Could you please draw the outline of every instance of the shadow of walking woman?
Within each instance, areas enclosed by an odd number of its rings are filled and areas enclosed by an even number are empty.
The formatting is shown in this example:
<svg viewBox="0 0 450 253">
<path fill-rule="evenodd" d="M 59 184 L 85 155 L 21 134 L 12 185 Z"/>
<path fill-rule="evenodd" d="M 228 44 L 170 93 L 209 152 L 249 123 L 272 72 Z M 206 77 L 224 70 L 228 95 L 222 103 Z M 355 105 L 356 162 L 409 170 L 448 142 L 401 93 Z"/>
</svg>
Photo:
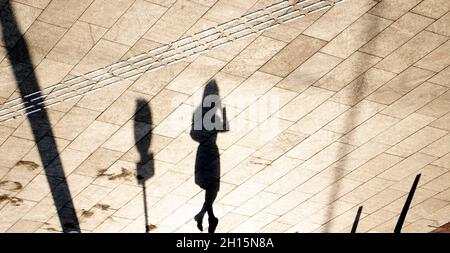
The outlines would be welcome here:
<svg viewBox="0 0 450 253">
<path fill-rule="evenodd" d="M 213 204 L 220 188 L 220 166 L 219 151 L 216 142 L 218 132 L 228 131 L 228 123 L 226 119 L 226 113 L 225 108 L 222 108 L 219 95 L 219 90 L 215 80 L 211 80 L 206 85 L 204 91 L 201 104 L 194 112 L 192 128 L 190 134 L 192 139 L 199 143 L 196 156 L 195 169 L 195 183 L 205 190 L 205 200 L 201 210 L 194 218 L 200 231 L 203 231 L 203 218 L 206 212 L 208 213 L 208 221 L 209 223 L 208 232 L 213 234 L 218 224 L 218 218 L 214 216 L 213 208 Z M 222 121 L 217 114 L 218 110 L 222 111 Z"/>
</svg>

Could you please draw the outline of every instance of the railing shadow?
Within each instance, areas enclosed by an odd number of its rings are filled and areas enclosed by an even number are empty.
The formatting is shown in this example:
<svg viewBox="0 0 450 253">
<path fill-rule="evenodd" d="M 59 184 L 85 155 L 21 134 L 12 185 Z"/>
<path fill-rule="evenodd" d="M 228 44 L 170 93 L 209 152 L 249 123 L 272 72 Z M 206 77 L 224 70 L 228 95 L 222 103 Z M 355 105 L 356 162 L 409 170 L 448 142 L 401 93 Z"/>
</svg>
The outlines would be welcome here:
<svg viewBox="0 0 450 253">
<path fill-rule="evenodd" d="M 0 19 L 2 30 L 4 44 L 7 50 L 7 58 L 12 66 L 14 74 L 22 100 L 29 105 L 34 104 L 34 108 L 26 108 L 28 114 L 37 109 L 40 111 L 27 115 L 38 150 L 44 169 L 63 232 L 80 232 L 79 223 L 75 211 L 71 195 L 57 147 L 47 112 L 43 105 L 43 101 L 38 95 L 38 99 L 31 101 L 26 99 L 27 94 L 41 92 L 36 76 L 33 69 L 33 64 L 28 47 L 27 43 L 23 37 L 17 23 L 10 1 L 6 1 L 3 6 L 0 12 Z M 45 159 L 49 157 L 53 157 L 53 165 L 51 169 Z M 49 137 L 46 142 L 39 142 L 45 136 Z M 54 177 L 60 178 L 62 180 L 55 180 Z"/>
</svg>

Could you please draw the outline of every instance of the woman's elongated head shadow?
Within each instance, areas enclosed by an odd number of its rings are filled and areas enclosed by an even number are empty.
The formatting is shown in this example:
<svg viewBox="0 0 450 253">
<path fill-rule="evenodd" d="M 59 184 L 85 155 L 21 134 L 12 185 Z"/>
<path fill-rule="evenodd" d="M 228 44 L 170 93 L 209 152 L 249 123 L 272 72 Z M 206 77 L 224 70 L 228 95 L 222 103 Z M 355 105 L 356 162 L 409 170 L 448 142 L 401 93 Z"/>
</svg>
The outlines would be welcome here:
<svg viewBox="0 0 450 253">
<path fill-rule="evenodd" d="M 211 79 L 206 85 L 204 89 L 203 98 L 204 99 L 210 95 L 219 95 L 219 88 L 215 79 Z"/>
<path fill-rule="evenodd" d="M 215 143 L 215 138 L 218 132 L 227 131 L 228 129 L 228 123 L 226 117 L 226 110 L 222 106 L 220 97 L 219 92 L 219 88 L 216 81 L 212 78 L 205 86 L 202 98 L 199 105 L 194 112 L 192 123 L 191 136 L 194 140 L 200 143 L 206 141 L 214 141 Z M 218 112 L 220 112 L 222 117 L 218 116 Z"/>
</svg>

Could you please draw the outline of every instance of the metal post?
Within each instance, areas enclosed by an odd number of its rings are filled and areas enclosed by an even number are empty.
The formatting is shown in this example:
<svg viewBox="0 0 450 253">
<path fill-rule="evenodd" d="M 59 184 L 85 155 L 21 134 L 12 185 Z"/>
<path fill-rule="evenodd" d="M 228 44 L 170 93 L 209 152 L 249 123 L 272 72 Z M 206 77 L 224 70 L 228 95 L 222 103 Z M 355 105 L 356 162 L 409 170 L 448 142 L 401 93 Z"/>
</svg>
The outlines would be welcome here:
<svg viewBox="0 0 450 253">
<path fill-rule="evenodd" d="M 363 206 L 360 206 L 358 209 L 357 214 L 354 221 L 351 231 L 351 233 L 356 233 L 357 228 L 359 221 L 362 211 Z"/>
<path fill-rule="evenodd" d="M 394 233 L 400 233 L 408 211 L 411 203 L 420 178 L 421 174 L 418 174 L 415 179 L 411 189 L 408 195 L 407 199 L 403 208 L 396 226 L 394 230 Z"/>
</svg>

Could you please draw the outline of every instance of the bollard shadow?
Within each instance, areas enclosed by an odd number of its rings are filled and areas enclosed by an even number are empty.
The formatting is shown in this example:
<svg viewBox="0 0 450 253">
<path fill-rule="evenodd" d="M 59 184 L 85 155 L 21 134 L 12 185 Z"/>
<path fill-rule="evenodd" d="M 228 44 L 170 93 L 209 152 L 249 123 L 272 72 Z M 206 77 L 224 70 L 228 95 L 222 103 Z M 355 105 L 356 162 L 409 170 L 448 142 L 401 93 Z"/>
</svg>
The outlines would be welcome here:
<svg viewBox="0 0 450 253">
<path fill-rule="evenodd" d="M 44 101 L 40 97 L 33 101 L 27 100 L 27 95 L 31 93 L 40 93 L 41 91 L 33 68 L 33 64 L 26 40 L 24 39 L 20 30 L 13 10 L 10 1 L 1 2 L 0 19 L 3 42 L 7 51 L 7 58 L 12 66 L 15 79 L 23 102 L 36 107 L 27 107 L 26 112 L 30 113 L 35 110 L 39 111 L 27 116 L 38 151 L 43 164 L 50 190 L 60 223 L 63 232 L 80 232 L 79 223 L 73 203 L 72 198 L 58 151 L 57 146 L 46 109 L 42 106 Z M 49 158 L 53 159 L 52 167 L 49 166 Z M 39 141 L 44 137 L 48 139 L 45 141 Z"/>
<path fill-rule="evenodd" d="M 195 183 L 200 187 L 205 190 L 205 198 L 204 203 L 200 211 L 194 218 L 200 231 L 203 231 L 203 220 L 205 213 L 208 213 L 208 220 L 209 224 L 208 233 L 214 233 L 218 224 L 218 218 L 214 216 L 213 208 L 213 204 L 220 189 L 220 167 L 219 150 L 216 143 L 217 135 L 220 132 L 228 131 L 229 127 L 226 117 L 226 110 L 221 105 L 218 86 L 215 80 L 211 80 L 206 84 L 200 106 L 194 111 L 192 128 L 190 134 L 192 139 L 199 143 L 196 155 L 195 168 Z M 216 113 L 222 111 L 222 120 Z"/>
<path fill-rule="evenodd" d="M 134 136 L 136 144 L 140 159 L 136 167 L 137 171 L 136 176 L 139 184 L 141 185 L 143 194 L 143 200 L 145 220 L 145 230 L 147 234 L 154 226 L 154 225 L 149 224 L 149 217 L 147 204 L 146 187 L 146 181 L 151 178 L 154 174 L 154 170 L 153 155 L 149 150 L 151 143 L 152 134 L 151 130 L 152 124 L 152 117 L 151 110 L 148 104 L 145 100 L 140 99 L 136 101 L 136 114 L 134 118 Z M 141 126 L 145 122 L 145 126 L 150 128 L 149 132 L 144 138 L 140 139 Z"/>
</svg>

